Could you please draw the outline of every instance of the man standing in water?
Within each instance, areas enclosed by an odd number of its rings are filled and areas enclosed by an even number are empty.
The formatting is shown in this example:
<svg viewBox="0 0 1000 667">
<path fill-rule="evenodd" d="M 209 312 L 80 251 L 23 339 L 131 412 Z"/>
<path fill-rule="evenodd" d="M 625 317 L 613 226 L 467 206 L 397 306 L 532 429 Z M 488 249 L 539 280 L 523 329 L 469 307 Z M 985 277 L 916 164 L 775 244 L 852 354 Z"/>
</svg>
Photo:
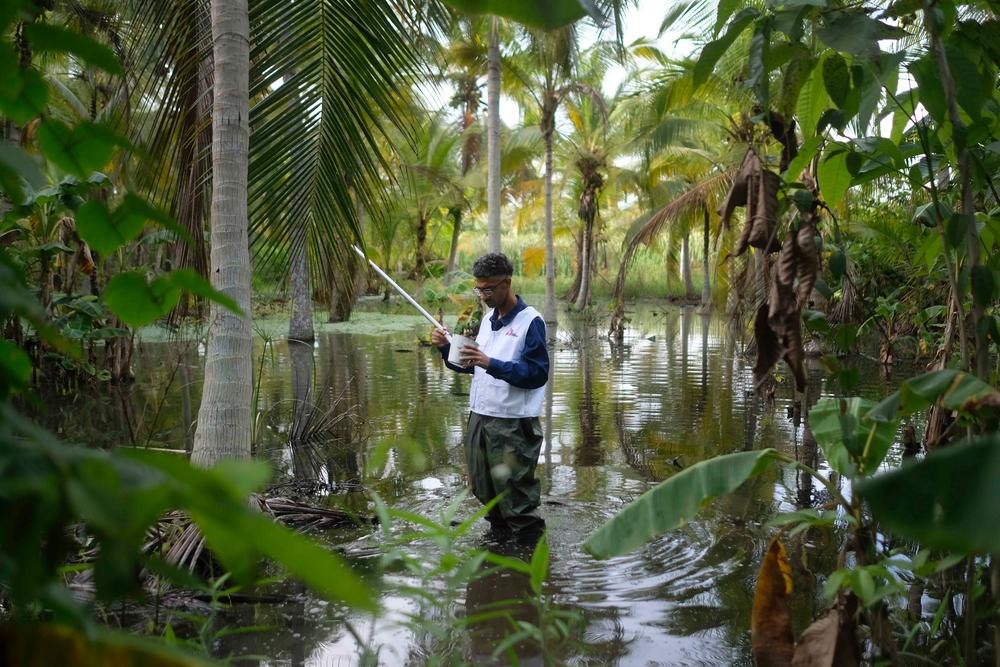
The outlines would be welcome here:
<svg viewBox="0 0 1000 667">
<path fill-rule="evenodd" d="M 487 516 L 495 536 L 511 534 L 524 539 L 536 538 L 544 529 L 545 523 L 536 511 L 540 503 L 540 483 L 534 474 L 543 438 L 540 417 L 549 370 L 545 325 L 541 315 L 512 291 L 513 266 L 504 254 L 489 253 L 476 260 L 472 270 L 476 285 L 475 291 L 489 310 L 482 320 L 476 340 L 478 347 L 466 346 L 459 353 L 464 366 L 456 366 L 447 361 L 450 346 L 443 332 L 434 328 L 431 340 L 439 349 L 448 367 L 457 372 L 474 374 L 470 392 L 470 414 L 465 444 L 470 481 L 474 495 L 484 504 L 506 491 Z"/>
</svg>

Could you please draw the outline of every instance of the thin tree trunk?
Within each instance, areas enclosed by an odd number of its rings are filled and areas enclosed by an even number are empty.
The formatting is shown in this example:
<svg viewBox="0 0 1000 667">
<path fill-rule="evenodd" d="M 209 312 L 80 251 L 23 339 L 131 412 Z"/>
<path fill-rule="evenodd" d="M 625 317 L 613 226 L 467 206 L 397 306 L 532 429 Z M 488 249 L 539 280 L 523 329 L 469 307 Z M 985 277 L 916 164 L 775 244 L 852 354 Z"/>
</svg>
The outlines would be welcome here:
<svg viewBox="0 0 1000 667">
<path fill-rule="evenodd" d="M 703 311 L 707 311 L 711 306 L 711 289 L 709 268 L 710 240 L 710 215 L 707 206 L 703 206 L 703 280 L 701 300 L 701 306 Z"/>
<path fill-rule="evenodd" d="M 353 254 L 347 257 L 348 269 L 345 273 L 338 273 L 335 268 L 331 270 L 329 309 L 328 322 L 340 322 L 349 320 L 358 295 L 362 293 L 367 276 L 367 267 Z M 356 199 L 355 203 L 356 213 L 360 231 L 364 230 L 367 225 L 367 211 L 360 201 Z"/>
<path fill-rule="evenodd" d="M 248 143 L 249 22 L 247 0 L 211 0 L 214 68 L 212 160 L 213 176 L 211 215 L 211 286 L 235 300 L 244 313 L 237 315 L 216 304 L 211 304 L 204 385 L 191 461 L 206 468 L 223 458 L 249 458 L 251 453 L 252 341 L 250 314 L 250 262 L 248 242 L 247 198 Z"/>
<path fill-rule="evenodd" d="M 313 307 L 309 269 L 309 263 L 305 224 L 302 220 L 300 234 L 300 238 L 292 243 L 291 250 L 290 288 L 292 300 L 292 310 L 289 326 L 288 339 L 311 343 L 315 337 L 313 321 Z"/>
<path fill-rule="evenodd" d="M 500 63 L 497 18 L 492 18 L 490 28 L 488 50 L 488 75 L 487 79 L 488 97 L 488 125 L 487 142 L 488 164 L 487 201 L 488 217 L 488 247 L 490 252 L 501 252 L 500 180 L 500 122 L 499 111 L 500 89 Z"/>
<path fill-rule="evenodd" d="M 966 237 L 968 249 L 968 263 L 974 284 L 976 280 L 977 270 L 981 268 L 979 234 L 974 218 L 975 210 L 971 179 L 971 158 L 966 142 L 957 142 L 959 181 L 961 188 L 961 212 L 968 220 Z M 957 100 L 956 83 L 951 73 L 943 42 L 937 29 L 931 24 L 931 51 L 936 62 L 948 108 L 949 119 L 953 127 L 954 136 L 958 137 L 966 135 L 966 125 L 960 114 Z M 966 369 L 974 372 L 982 380 L 988 379 L 989 343 L 986 333 L 979 325 L 985 316 L 985 308 L 973 289 L 973 296 L 971 308 L 972 322 L 972 330 L 975 346 L 971 368 Z M 931 12 L 931 2 L 924 0 L 923 5 L 925 12 Z M 965 350 L 966 342 L 963 338 L 961 345 Z"/>
<path fill-rule="evenodd" d="M 446 270 L 446 283 L 450 283 L 456 267 L 458 246 L 461 229 L 462 217 L 462 206 L 456 206 L 449 209 L 453 220 L 453 228 L 451 244 Z"/>
<path fill-rule="evenodd" d="M 292 306 L 288 335 L 289 339 L 311 343 L 314 339 L 313 308 L 309 256 L 310 220 L 304 216 L 294 216 L 290 253 L 290 286 Z M 293 115 L 298 115 L 303 105 L 295 77 L 298 69 L 294 63 L 286 68 L 285 78 L 286 84 L 296 86 L 290 101 Z M 290 165 L 292 182 L 302 182 L 307 176 L 303 168 L 296 147 L 289 146 Z M 293 36 L 286 31 L 282 38 L 288 42 L 293 41 Z"/>
<path fill-rule="evenodd" d="M 467 135 L 462 145 L 461 156 L 461 174 L 463 179 L 478 160 L 479 152 L 479 136 L 467 132 L 476 121 L 479 104 L 481 100 L 476 77 L 465 77 L 459 87 L 464 97 L 464 107 L 462 121 L 462 131 Z M 452 240 L 446 272 L 446 283 L 450 283 L 457 264 L 457 254 L 464 208 L 465 204 L 463 196 L 463 201 L 453 207 L 450 212 L 453 218 L 453 227 Z"/>
<path fill-rule="evenodd" d="M 415 267 L 414 271 L 416 280 L 418 284 L 422 282 L 425 277 L 426 269 L 425 247 L 427 238 L 428 216 L 425 212 L 421 211 L 418 214 L 418 221 L 416 235 L 416 250 Z"/>
<path fill-rule="evenodd" d="M 576 310 L 583 310 L 588 304 L 590 297 L 591 278 L 593 271 L 593 253 L 594 249 L 593 236 L 593 220 L 584 220 L 583 231 L 583 237 L 581 245 L 580 284 L 575 304 Z"/>
<path fill-rule="evenodd" d="M 694 291 L 691 268 L 691 263 L 689 243 L 690 232 L 683 234 L 682 243 L 682 272 L 685 289 L 685 296 L 688 301 L 692 300 L 694 296 Z"/>
<path fill-rule="evenodd" d="M 552 181 L 553 157 L 553 129 L 550 122 L 543 130 L 545 149 L 544 201 L 545 211 L 545 294 L 543 316 L 550 337 L 554 336 L 557 325 L 557 317 L 555 287 L 554 232 L 553 209 Z"/>
</svg>

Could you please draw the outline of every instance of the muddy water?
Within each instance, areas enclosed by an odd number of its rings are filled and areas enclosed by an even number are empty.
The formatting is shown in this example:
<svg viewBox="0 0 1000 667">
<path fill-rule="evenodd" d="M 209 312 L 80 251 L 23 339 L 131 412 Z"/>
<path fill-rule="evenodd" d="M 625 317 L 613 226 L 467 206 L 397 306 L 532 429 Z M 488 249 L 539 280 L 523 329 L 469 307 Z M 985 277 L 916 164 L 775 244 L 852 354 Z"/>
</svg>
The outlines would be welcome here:
<svg viewBox="0 0 1000 667">
<path fill-rule="evenodd" d="M 548 632 L 540 643 L 525 637 L 495 662 L 530 664 L 619 665 L 750 665 L 749 632 L 754 576 L 772 530 L 764 524 L 778 512 L 825 502 L 824 492 L 789 471 L 767 473 L 707 507 L 697 520 L 624 557 L 595 562 L 579 546 L 596 527 L 657 482 L 707 457 L 752 448 L 774 447 L 827 470 L 791 399 L 791 378 L 781 368 L 773 404 L 753 396 L 751 364 L 725 322 L 690 309 L 644 307 L 634 313 L 623 349 L 613 349 L 603 336 L 604 326 L 563 320 L 552 351 L 553 377 L 543 419 L 546 437 L 540 464 L 551 571 L 543 589 L 544 605 L 521 603 L 465 628 L 462 620 L 498 610 L 499 600 L 531 596 L 528 576 L 503 570 L 475 580 L 425 574 L 442 560 L 441 544 L 397 541 L 404 527 L 328 534 L 322 538 L 345 552 L 379 591 L 383 612 L 376 618 L 351 613 L 293 588 L 288 604 L 243 606 L 224 619 L 230 623 L 271 626 L 272 630 L 216 643 L 216 654 L 270 656 L 259 664 L 359 665 L 362 647 L 377 653 L 376 665 L 491 663 L 490 655 L 519 619 Z M 462 441 L 469 380 L 445 369 L 435 351 L 415 344 L 427 328 L 414 319 L 366 314 L 360 323 L 323 330 L 314 346 L 258 341 L 257 454 L 273 460 L 280 480 L 318 489 L 328 501 L 370 512 L 369 489 L 391 506 L 448 522 L 441 514 L 465 487 Z M 42 419 L 68 439 L 99 444 L 182 448 L 189 444 L 198 403 L 203 350 L 195 341 L 144 342 L 136 358 L 137 383 L 107 395 L 51 404 Z M 797 572 L 795 605 L 797 632 L 823 607 L 821 574 L 830 570 L 837 551 L 834 540 L 806 533 L 789 545 Z M 459 553 L 484 547 L 530 560 L 531 552 L 486 541 L 482 520 L 448 548 Z M 868 368 L 859 393 L 875 398 L 892 390 Z M 832 391 L 813 368 L 808 403 Z M 479 508 L 474 498 L 460 503 L 454 520 L 464 520 Z M 402 558 L 386 564 L 378 556 L 391 548 Z"/>
</svg>

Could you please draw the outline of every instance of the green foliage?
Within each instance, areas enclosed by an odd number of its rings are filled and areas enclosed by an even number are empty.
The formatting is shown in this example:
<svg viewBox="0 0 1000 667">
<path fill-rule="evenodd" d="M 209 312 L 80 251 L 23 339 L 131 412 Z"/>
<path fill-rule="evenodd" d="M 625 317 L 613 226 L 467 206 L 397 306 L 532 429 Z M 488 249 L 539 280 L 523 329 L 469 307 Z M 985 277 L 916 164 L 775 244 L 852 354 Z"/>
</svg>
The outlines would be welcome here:
<svg viewBox="0 0 1000 667">
<path fill-rule="evenodd" d="M 898 390 L 875 406 L 868 412 L 867 417 L 874 421 L 888 423 L 902 417 L 906 417 L 926 408 L 939 399 L 943 407 L 949 410 L 962 410 L 968 402 L 982 399 L 995 394 L 995 389 L 974 376 L 964 372 L 952 369 L 945 369 L 926 373 L 904 381 Z"/>
<path fill-rule="evenodd" d="M 819 400 L 809 413 L 810 426 L 830 465 L 837 472 L 850 476 L 873 473 L 882 461 L 892 443 L 897 427 L 895 422 L 873 422 L 865 418 L 875 403 L 856 397 L 846 399 L 826 398 Z"/>
<path fill-rule="evenodd" d="M 213 300 L 236 314 L 242 314 L 241 310 L 234 300 L 212 288 L 207 281 L 191 269 L 181 269 L 164 274 L 149 282 L 142 273 L 136 271 L 124 272 L 117 275 L 109 282 L 102 295 L 104 302 L 123 322 L 135 328 L 144 326 L 169 313 L 179 301 L 182 291 L 187 291 Z"/>
<path fill-rule="evenodd" d="M 247 507 L 247 494 L 267 481 L 269 473 L 262 463 L 229 463 L 211 471 L 194 468 L 184 460 L 168 455 L 132 450 L 113 454 L 63 444 L 4 405 L 0 406 L 1 439 L 6 443 L 0 452 L 0 504 L 5 515 L 19 520 L 5 523 L 0 537 L 4 566 L 0 573 L 0 584 L 9 590 L 16 614 L 23 617 L 37 612 L 37 603 L 54 612 L 58 620 L 79 624 L 89 621 L 84 608 L 75 603 L 61 584 L 60 567 L 76 548 L 68 538 L 68 526 L 80 521 L 86 533 L 94 536 L 100 546 L 94 568 L 98 599 L 110 602 L 139 592 L 139 571 L 144 559 L 141 547 L 152 524 L 168 509 L 184 509 L 197 521 L 214 553 L 244 582 L 252 581 L 261 557 L 273 559 L 324 596 L 367 608 L 373 604 L 369 592 L 336 556 Z"/>
<path fill-rule="evenodd" d="M 1000 552 L 1000 504 L 987 500 L 995 497 L 996 481 L 1000 472 L 1000 438 L 992 435 L 936 451 L 921 460 L 858 484 L 858 491 L 865 499 L 880 523 L 895 533 L 918 540 L 926 547 L 963 553 Z"/>
<path fill-rule="evenodd" d="M 678 527 L 695 516 L 707 501 L 733 491 L 749 478 L 760 473 L 776 460 L 784 460 L 781 454 L 771 449 L 724 455 L 695 464 L 649 490 L 610 519 L 585 541 L 583 548 L 596 558 L 610 558 L 633 550 L 651 538 Z"/>
<path fill-rule="evenodd" d="M 490 14 L 510 19 L 536 28 L 551 29 L 558 28 L 574 22 L 589 14 L 599 21 L 603 19 L 593 3 L 582 0 L 552 0 L 545 2 L 536 2 L 532 0 L 443 0 L 449 5 L 461 11 L 476 14 Z"/>
</svg>

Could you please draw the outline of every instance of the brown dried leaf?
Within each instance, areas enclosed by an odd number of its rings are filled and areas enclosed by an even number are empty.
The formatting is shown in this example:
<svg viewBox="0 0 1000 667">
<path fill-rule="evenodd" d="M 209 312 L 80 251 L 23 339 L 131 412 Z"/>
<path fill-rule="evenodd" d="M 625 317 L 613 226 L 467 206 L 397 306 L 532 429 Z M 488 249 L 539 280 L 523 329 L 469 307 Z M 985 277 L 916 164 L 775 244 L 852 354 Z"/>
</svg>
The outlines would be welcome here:
<svg viewBox="0 0 1000 667">
<path fill-rule="evenodd" d="M 762 383 L 775 363 L 782 357 L 783 353 L 780 341 L 768 323 L 768 304 L 764 303 L 759 307 L 754 320 L 754 331 L 757 353 L 754 369 L 755 388 L 759 390 Z"/>
<path fill-rule="evenodd" d="M 758 386 L 778 358 L 784 358 L 789 365 L 795 378 L 797 391 L 804 391 L 806 384 L 802 331 L 801 312 L 808 299 L 814 285 L 818 268 L 818 255 L 814 240 L 815 228 L 811 221 L 803 221 L 797 231 L 788 230 L 784 239 L 769 289 L 767 326 L 777 342 L 778 356 L 770 349 L 764 357 L 758 342 L 758 359 L 755 365 L 755 376 Z M 758 321 L 755 325 L 755 333 L 759 341 L 768 337 L 761 332 L 762 323 Z"/>
<path fill-rule="evenodd" d="M 819 259 L 818 250 L 815 242 L 816 230 L 811 215 L 804 215 L 796 236 L 797 248 L 796 283 L 795 289 L 798 305 L 800 310 L 807 305 L 816 281 L 819 265 Z"/>
<path fill-rule="evenodd" d="M 752 227 L 748 240 L 749 245 L 770 252 L 776 252 L 781 248 L 776 236 L 777 219 L 775 213 L 777 206 L 777 195 L 782 181 L 778 175 L 762 168 L 759 174 L 755 175 L 754 182 L 756 186 L 755 193 L 748 205 L 748 217 L 752 223 Z"/>
<path fill-rule="evenodd" d="M 807 382 L 804 365 L 805 355 L 803 342 L 801 317 L 797 314 L 795 318 L 790 322 L 782 339 L 784 349 L 783 358 L 789 366 L 795 379 L 796 391 L 804 392 Z"/>
<path fill-rule="evenodd" d="M 758 575 L 753 603 L 751 625 L 753 654 L 758 667 L 788 667 L 792 661 L 794 649 L 789 599 L 792 589 L 791 569 L 785 549 L 779 539 L 774 538 L 769 546 Z"/>
<path fill-rule="evenodd" d="M 791 667 L 857 667 L 859 662 L 854 634 L 854 622 L 851 614 L 839 607 L 830 610 L 827 615 L 811 624 L 803 633 L 795 649 Z"/>
<path fill-rule="evenodd" d="M 718 211 L 724 226 L 728 227 L 732 214 L 736 207 L 746 206 L 747 202 L 749 177 L 760 163 L 754 151 L 750 148 L 745 155 L 739 171 L 738 171 L 730 189 Z"/>
<path fill-rule="evenodd" d="M 835 653 L 840 624 L 840 612 L 836 609 L 831 609 L 827 615 L 811 624 L 803 633 L 795 649 L 794 656 L 792 663 L 793 667 L 832 667 Z"/>
<path fill-rule="evenodd" d="M 749 147 L 739 171 L 727 196 L 719 210 L 720 216 L 727 227 L 735 207 L 746 206 L 747 210 L 744 226 L 734 256 L 739 256 L 750 246 L 773 252 L 781 248 L 775 235 L 777 220 L 775 213 L 777 205 L 777 194 L 782 181 L 778 175 L 765 169 L 754 149 Z"/>
</svg>

